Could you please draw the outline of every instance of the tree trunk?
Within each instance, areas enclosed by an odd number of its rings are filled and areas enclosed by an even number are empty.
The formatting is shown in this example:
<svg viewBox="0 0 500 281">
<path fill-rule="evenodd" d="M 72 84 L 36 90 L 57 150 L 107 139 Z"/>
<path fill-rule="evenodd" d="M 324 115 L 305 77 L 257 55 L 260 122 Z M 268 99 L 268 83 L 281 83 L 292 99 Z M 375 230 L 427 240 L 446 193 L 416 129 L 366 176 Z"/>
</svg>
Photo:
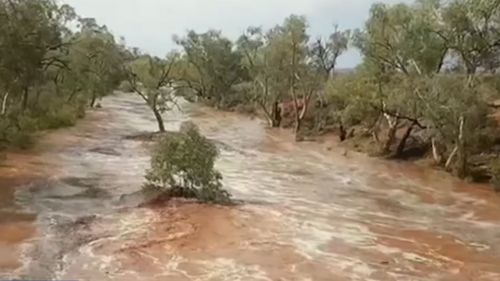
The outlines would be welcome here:
<svg viewBox="0 0 500 281">
<path fill-rule="evenodd" d="M 340 133 L 339 137 L 341 142 L 345 141 L 347 138 L 347 132 L 345 128 L 342 123 L 341 123 L 339 127 Z"/>
<path fill-rule="evenodd" d="M 293 100 L 294 104 L 296 124 L 295 129 L 295 137 L 296 141 L 299 140 L 299 133 L 301 125 L 301 121 L 299 113 L 298 104 L 295 88 L 296 84 L 296 54 L 297 50 L 296 48 L 296 44 L 294 41 L 292 48 L 292 71 L 290 79 L 291 93 Z"/>
<path fill-rule="evenodd" d="M 163 119 L 160 113 L 157 109 L 155 105 L 153 108 L 152 106 L 152 110 L 157 121 L 159 132 L 165 132 L 165 128 Z"/>
<path fill-rule="evenodd" d="M 92 109 L 95 105 L 95 101 L 96 103 L 97 96 L 95 92 L 94 93 L 93 91 L 91 100 L 90 104 L 90 106 Z"/>
<path fill-rule="evenodd" d="M 274 101 L 273 103 L 272 114 L 271 126 L 274 128 L 280 127 L 281 123 L 281 109 L 280 109 L 278 101 Z"/>
<path fill-rule="evenodd" d="M 296 98 L 294 89 L 292 89 L 292 95 L 294 100 L 295 118 L 295 137 L 296 141 L 300 141 L 301 140 L 300 133 L 302 119 L 301 116 L 302 111 L 300 112 L 299 112 L 297 99 Z"/>
<path fill-rule="evenodd" d="M 432 148 L 433 158 L 434 160 L 436 165 L 440 165 L 442 161 L 442 158 L 438 151 L 437 144 L 436 146 L 435 138 L 432 138 L 431 142 L 432 144 Z"/>
<path fill-rule="evenodd" d="M 299 135 L 301 127 L 301 119 L 297 116 L 299 115 L 296 115 L 295 126 L 295 136 L 296 140 L 300 140 Z"/>
<path fill-rule="evenodd" d="M 445 164 L 445 169 L 448 170 L 449 170 L 450 167 L 454 158 L 456 155 L 458 150 L 458 146 L 455 146 L 455 147 L 452 152 L 449 156 Z"/>
<path fill-rule="evenodd" d="M 164 132 L 166 131 L 165 128 L 163 119 L 160 112 L 158 110 L 157 105 L 157 101 L 159 96 L 157 93 L 156 95 L 152 97 L 152 101 L 150 104 L 150 106 L 152 110 L 157 121 L 159 132 L 163 133 Z"/>
<path fill-rule="evenodd" d="M 306 116 L 308 112 L 309 106 L 310 101 L 313 93 L 313 91 L 310 92 L 312 93 L 307 94 L 303 100 L 303 106 L 302 110 L 300 114 L 300 119 L 303 120 Z"/>
<path fill-rule="evenodd" d="M 78 91 L 77 90 L 73 90 L 69 96 L 67 100 L 68 103 L 71 102 Z"/>
<path fill-rule="evenodd" d="M 466 177 L 467 173 L 467 158 L 466 145 L 464 135 L 464 126 L 465 120 L 463 116 L 460 117 L 459 126 L 458 148 L 458 166 L 457 173 L 460 178 L 462 178 Z"/>
<path fill-rule="evenodd" d="M 27 86 L 25 89 L 24 87 L 22 102 L 22 106 L 23 110 L 26 110 L 28 106 L 29 92 L 29 90 Z"/>
<path fill-rule="evenodd" d="M 0 116 L 5 115 L 7 110 L 7 103 L 9 95 L 9 92 L 7 92 L 4 96 L 2 101 L 2 105 L 0 113 Z"/>
<path fill-rule="evenodd" d="M 387 114 L 385 114 L 385 116 L 388 122 L 389 128 L 386 142 L 383 148 L 384 153 L 390 153 L 392 144 L 393 144 L 396 138 L 397 128 L 399 123 L 399 119 L 395 117 L 394 118 L 394 119 Z"/>
<path fill-rule="evenodd" d="M 300 135 L 301 126 L 301 122 L 300 118 L 298 118 L 296 123 L 295 130 L 295 139 L 298 143 L 298 141 L 302 141 L 303 139 Z"/>
<path fill-rule="evenodd" d="M 390 127 L 390 128 L 388 132 L 388 136 L 385 144 L 383 149 L 384 153 L 390 153 L 391 151 L 391 147 L 394 142 L 396 138 L 396 127 Z"/>
<path fill-rule="evenodd" d="M 415 125 L 415 123 L 412 123 L 407 129 L 400 142 L 397 148 L 396 153 L 396 157 L 401 157 L 403 153 L 406 146 L 407 141 L 411 134 Z"/>
<path fill-rule="evenodd" d="M 270 127 L 274 127 L 275 121 L 274 122 L 275 118 L 273 108 L 269 111 L 265 104 L 259 101 L 255 102 L 261 107 L 268 121 L 268 123 Z"/>
</svg>

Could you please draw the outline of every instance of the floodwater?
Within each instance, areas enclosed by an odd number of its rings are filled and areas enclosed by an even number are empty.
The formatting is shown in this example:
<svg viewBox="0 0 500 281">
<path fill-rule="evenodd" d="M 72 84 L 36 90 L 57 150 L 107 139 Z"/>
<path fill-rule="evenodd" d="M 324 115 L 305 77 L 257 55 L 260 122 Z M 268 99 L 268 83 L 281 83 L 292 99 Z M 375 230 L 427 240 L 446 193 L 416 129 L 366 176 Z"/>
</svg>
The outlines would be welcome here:
<svg viewBox="0 0 500 281">
<path fill-rule="evenodd" d="M 122 94 L 105 98 L 103 108 L 92 112 L 75 127 L 52 132 L 42 137 L 34 151 L 10 154 L 0 167 L 0 279 L 13 278 L 85 280 L 334 280 L 438 280 L 461 281 L 500 280 L 500 198 L 483 186 L 462 183 L 443 173 L 408 164 L 372 159 L 353 153 L 346 153 L 331 142 L 295 144 L 288 130 L 267 130 L 262 121 L 235 114 L 216 112 L 207 108 L 185 104 L 182 111 L 170 112 L 165 115 L 169 129 L 176 130 L 182 121 L 193 120 L 206 136 L 216 141 L 222 153 L 216 167 L 223 173 L 225 187 L 243 204 L 231 207 L 209 206 L 178 200 L 161 205 L 144 206 L 145 196 L 140 192 L 144 173 L 149 164 L 148 149 L 144 143 L 127 137 L 156 129 L 154 119 L 141 100 L 130 95 Z"/>
</svg>

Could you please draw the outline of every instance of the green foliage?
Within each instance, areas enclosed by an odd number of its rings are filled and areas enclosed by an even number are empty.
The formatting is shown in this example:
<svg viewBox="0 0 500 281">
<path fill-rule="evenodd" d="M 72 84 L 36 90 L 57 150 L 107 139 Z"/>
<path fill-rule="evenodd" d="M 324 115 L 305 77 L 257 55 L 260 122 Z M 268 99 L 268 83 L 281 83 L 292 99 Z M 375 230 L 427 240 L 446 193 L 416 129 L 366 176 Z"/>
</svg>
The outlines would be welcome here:
<svg viewBox="0 0 500 281">
<path fill-rule="evenodd" d="M 327 103 L 330 107 L 330 111 L 335 122 L 340 122 L 347 127 L 355 126 L 361 124 L 368 127 L 373 123 L 380 113 L 374 106 L 376 102 L 375 96 L 376 94 L 376 85 L 369 77 L 359 74 L 344 75 L 329 81 L 326 88 L 326 93 Z"/>
<path fill-rule="evenodd" d="M 195 198 L 204 202 L 223 203 L 230 203 L 230 194 L 222 188 L 221 180 L 222 176 L 214 167 L 218 152 L 214 144 L 200 134 L 196 126 L 188 123 L 183 125 L 181 129 L 181 133 L 177 135 L 164 136 L 160 138 L 154 151 L 151 162 L 151 167 L 146 176 L 148 187 L 156 187 L 163 190 L 170 195 L 191 198 Z"/>
<path fill-rule="evenodd" d="M 496 33 L 498 29 L 500 1 L 477 1 L 459 0 L 447 2 L 424 0 L 410 5 L 404 4 L 391 5 L 375 4 L 372 8 L 364 29 L 355 33 L 354 44 L 364 54 L 364 61 L 354 74 L 330 82 L 326 92 L 338 122 L 345 126 L 360 125 L 366 128 L 379 127 L 388 134 L 382 137 L 385 152 L 401 155 L 409 138 L 416 139 L 424 146 L 430 147 L 431 141 L 435 146 L 436 161 L 461 176 L 466 176 L 476 155 L 493 153 L 497 124 L 492 120 L 488 101 L 497 98 L 498 89 L 496 75 L 478 73 L 479 70 L 491 72 L 496 62 L 499 49 Z M 444 74 L 446 58 L 455 64 L 450 73 Z M 392 145 L 399 137 L 397 149 Z"/>
<path fill-rule="evenodd" d="M 47 114 L 41 122 L 44 128 L 51 129 L 57 129 L 57 128 L 73 126 L 75 124 L 78 117 L 78 112 L 74 107 L 67 105 L 63 105 L 60 107 L 53 107 Z"/>
<path fill-rule="evenodd" d="M 234 86 L 246 80 L 247 76 L 246 70 L 242 66 L 242 55 L 233 49 L 233 43 L 218 32 L 213 30 L 200 34 L 190 30 L 184 38 L 175 38 L 176 43 L 182 47 L 184 51 L 182 74 L 180 81 L 184 87 L 192 90 L 198 97 L 203 99 L 216 107 L 224 109 L 228 109 L 236 106 L 239 102 L 235 96 L 238 94 L 235 90 Z"/>
<path fill-rule="evenodd" d="M 161 114 L 170 109 L 176 104 L 172 84 L 177 73 L 178 54 L 174 52 L 169 54 L 166 59 L 162 59 L 145 55 L 139 57 L 129 62 L 126 68 L 127 83 L 130 88 L 143 99 L 152 111 L 157 121 L 160 133 L 165 131 L 164 121 Z"/>
<path fill-rule="evenodd" d="M 0 119 L 0 143 L 3 143 L 3 146 L 10 144 L 16 147 L 24 149 L 29 148 L 33 143 L 33 134 L 38 128 L 37 124 L 37 120 L 30 117 L 26 114 L 21 115 L 12 115 L 5 118 Z"/>
<path fill-rule="evenodd" d="M 338 58 L 348 49 L 351 39 L 351 30 L 340 30 L 336 25 L 334 31 L 329 37 L 328 40 L 324 41 L 321 38 L 316 40 L 311 47 L 310 54 L 313 65 L 317 72 L 322 73 L 327 77 L 329 77 L 334 74 L 335 67 L 336 67 Z"/>
<path fill-rule="evenodd" d="M 499 98 L 500 80 L 496 73 L 500 63 L 500 0 L 417 0 L 413 3 L 387 4 L 373 4 L 364 27 L 359 30 L 344 30 L 334 27 L 326 39 L 309 40 L 307 19 L 302 16 L 291 15 L 280 24 L 267 30 L 251 26 L 234 42 L 213 29 L 203 33 L 192 31 L 174 39 L 183 51 L 160 58 L 141 53 L 138 49 L 127 50 L 123 43 L 118 43 L 105 26 L 99 26 L 93 18 L 80 18 L 71 7 L 51 0 L 13 0 L 0 2 L 0 147 L 16 144 L 26 146 L 36 131 L 69 126 L 85 114 L 85 108 L 117 88 L 138 94 L 152 110 L 160 131 L 165 131 L 162 114 L 176 105 L 176 100 L 180 95 L 190 101 L 200 101 L 220 109 L 263 113 L 273 128 L 293 123 L 298 136 L 303 122 L 306 126 L 338 128 L 342 139 L 370 137 L 369 145 L 389 155 L 401 157 L 411 143 L 424 150 L 432 146 L 436 163 L 465 177 L 477 156 L 496 154 L 494 142 L 498 137 L 497 122 L 493 122 L 491 102 Z M 217 154 L 215 148 L 194 129 L 190 128 L 179 136 L 161 138 L 148 177 L 150 183 L 172 191 L 199 198 L 227 198 L 220 186 L 220 175 L 212 168 Z M 363 62 L 353 73 L 340 74 L 335 71 L 338 59 L 352 45 L 362 53 Z"/>
<path fill-rule="evenodd" d="M 27 147 L 32 136 L 37 130 L 50 129 L 73 125 L 77 118 L 85 116 L 85 104 L 93 106 L 98 99 L 112 92 L 124 78 L 121 66 L 127 54 L 124 46 L 117 44 L 113 37 L 105 27 L 98 25 L 94 19 L 80 18 L 69 5 L 60 5 L 54 0 L 14 0 L 0 2 L 0 123 L 2 127 L 0 134 L 0 147 L 15 146 Z M 76 25 L 78 29 L 71 28 Z"/>
</svg>

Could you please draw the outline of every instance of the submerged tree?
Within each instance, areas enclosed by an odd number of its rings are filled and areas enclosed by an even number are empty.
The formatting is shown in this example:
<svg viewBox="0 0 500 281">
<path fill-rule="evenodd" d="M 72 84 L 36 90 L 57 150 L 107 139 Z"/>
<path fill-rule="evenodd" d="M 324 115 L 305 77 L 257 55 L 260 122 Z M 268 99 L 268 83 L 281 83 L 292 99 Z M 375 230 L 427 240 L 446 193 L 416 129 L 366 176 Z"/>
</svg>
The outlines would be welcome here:
<svg viewBox="0 0 500 281">
<path fill-rule="evenodd" d="M 230 194 L 222 188 L 222 175 L 214 167 L 218 155 L 218 151 L 215 145 L 207 139 L 201 135 L 197 127 L 193 124 L 189 122 L 182 125 L 180 134 L 175 135 L 163 136 L 158 142 L 153 154 L 151 162 L 151 167 L 146 176 L 147 182 L 146 187 L 151 188 L 159 189 L 170 197 L 174 197 L 195 198 L 204 202 L 221 203 L 225 204 L 230 203 Z"/>
</svg>

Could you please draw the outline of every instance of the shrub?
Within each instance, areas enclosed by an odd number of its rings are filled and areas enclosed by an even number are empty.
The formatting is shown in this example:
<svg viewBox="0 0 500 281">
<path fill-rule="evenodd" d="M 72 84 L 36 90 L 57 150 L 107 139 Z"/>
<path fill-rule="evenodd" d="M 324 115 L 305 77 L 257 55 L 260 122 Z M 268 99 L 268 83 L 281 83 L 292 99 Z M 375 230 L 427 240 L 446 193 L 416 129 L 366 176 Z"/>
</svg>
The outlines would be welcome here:
<svg viewBox="0 0 500 281">
<path fill-rule="evenodd" d="M 27 114 L 21 114 L 17 116 L 17 120 L 9 120 L 10 122 L 7 129 L 5 138 L 7 142 L 13 145 L 22 149 L 26 149 L 32 146 L 34 141 L 33 136 L 39 128 L 38 127 L 37 120 Z"/>
<path fill-rule="evenodd" d="M 76 119 L 78 118 L 79 113 L 77 108 L 70 105 L 63 105 L 60 107 L 51 109 L 46 116 L 41 118 L 40 123 L 40 127 L 48 129 L 55 129 L 59 128 L 72 126 L 76 123 Z"/>
<path fill-rule="evenodd" d="M 163 191 L 170 197 L 174 197 L 195 198 L 203 202 L 220 203 L 225 204 L 230 202 L 230 194 L 222 188 L 221 182 L 222 178 L 221 174 L 214 168 L 215 161 L 218 155 L 218 151 L 215 145 L 200 134 L 198 129 L 193 123 L 185 123 L 181 128 L 181 133 L 173 135 L 163 136 L 159 139 L 153 153 L 151 161 L 151 167 L 148 171 L 146 177 L 147 182 L 145 186 L 149 188 L 157 188 Z"/>
<path fill-rule="evenodd" d="M 29 148 L 33 143 L 33 135 L 35 131 L 34 127 L 30 127 L 24 128 L 15 125 L 9 120 L 0 120 L 0 150 L 7 148 L 11 146 L 20 148 L 25 149 Z"/>
<path fill-rule="evenodd" d="M 17 147 L 23 149 L 27 149 L 31 147 L 34 143 L 33 134 L 29 132 L 25 131 L 16 131 L 15 133 L 10 136 L 10 142 L 16 146 Z"/>
</svg>

